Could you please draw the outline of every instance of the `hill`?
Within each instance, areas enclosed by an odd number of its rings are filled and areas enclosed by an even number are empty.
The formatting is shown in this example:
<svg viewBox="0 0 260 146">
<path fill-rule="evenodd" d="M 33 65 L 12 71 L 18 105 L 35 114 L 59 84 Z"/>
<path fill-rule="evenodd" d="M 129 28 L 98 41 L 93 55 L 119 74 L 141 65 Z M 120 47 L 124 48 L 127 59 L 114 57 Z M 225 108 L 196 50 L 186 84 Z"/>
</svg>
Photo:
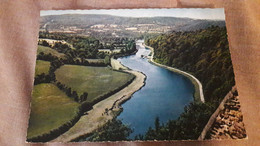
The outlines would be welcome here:
<svg viewBox="0 0 260 146">
<path fill-rule="evenodd" d="M 204 30 L 200 30 L 193 32 L 174 32 L 170 34 L 162 35 L 158 36 L 158 37 L 146 40 L 146 44 L 147 44 L 153 47 L 155 51 L 155 61 L 170 66 L 175 67 L 180 69 L 191 73 L 200 80 L 203 86 L 204 93 L 206 101 L 219 103 L 222 99 L 231 89 L 234 84 L 234 77 L 227 37 L 225 27 L 211 27 Z"/>
<path fill-rule="evenodd" d="M 38 45 L 37 54 L 38 55 L 42 54 L 46 55 L 51 54 L 53 56 L 55 56 L 59 58 L 64 58 L 65 56 L 65 54 L 64 53 L 60 53 L 53 49 L 52 48 L 40 45 Z"/>
<path fill-rule="evenodd" d="M 54 32 L 74 34 L 89 35 L 101 38 L 105 36 L 109 36 L 118 37 L 141 37 L 148 34 L 152 34 L 165 33 L 173 31 L 191 31 L 207 28 L 211 26 L 225 26 L 225 22 L 218 20 L 203 20 L 186 18 L 168 17 L 139 17 L 141 18 L 133 17 L 123 17 L 108 15 L 86 14 L 67 14 L 65 15 L 58 15 L 42 16 L 41 18 L 40 25 L 41 31 L 47 31 L 52 33 Z"/>
<path fill-rule="evenodd" d="M 48 26 L 50 27 L 48 28 L 58 28 L 62 25 L 67 26 L 77 26 L 81 28 L 87 28 L 93 25 L 98 24 L 108 24 L 125 25 L 130 26 L 138 24 L 147 24 L 168 25 L 176 25 L 185 24 L 190 21 L 193 21 L 193 19 L 185 18 L 165 17 L 145 17 L 139 18 L 127 17 L 123 17 L 108 15 L 88 14 L 68 14 L 64 15 L 58 15 L 42 16 L 40 22 L 42 28 L 47 22 L 49 22 Z"/>
<path fill-rule="evenodd" d="M 193 139 L 197 139 L 211 116 L 226 94 L 231 90 L 235 83 L 234 78 L 233 69 L 230 56 L 226 28 L 224 27 L 209 27 L 208 29 L 186 32 L 173 32 L 168 34 L 164 34 L 153 38 L 147 39 L 145 43 L 154 48 L 154 53 L 155 61 L 162 64 L 177 68 L 190 73 L 200 80 L 203 86 L 203 90 L 206 103 L 200 103 L 195 101 L 186 106 L 183 112 L 177 120 L 171 120 L 163 125 L 159 123 L 159 119 L 155 119 L 155 129 L 149 128 L 145 135 L 136 136 L 136 139 L 155 140 L 153 139 L 162 140 L 174 140 Z"/>
</svg>

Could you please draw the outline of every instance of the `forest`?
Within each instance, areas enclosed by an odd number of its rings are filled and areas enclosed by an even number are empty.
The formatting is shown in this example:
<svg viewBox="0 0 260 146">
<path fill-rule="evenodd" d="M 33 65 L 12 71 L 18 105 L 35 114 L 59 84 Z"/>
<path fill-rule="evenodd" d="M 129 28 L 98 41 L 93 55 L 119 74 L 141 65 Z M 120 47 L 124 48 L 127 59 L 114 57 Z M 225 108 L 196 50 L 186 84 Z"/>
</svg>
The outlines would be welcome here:
<svg viewBox="0 0 260 146">
<path fill-rule="evenodd" d="M 165 124 L 161 124 L 158 117 L 156 118 L 154 128 L 149 128 L 145 135 L 140 135 L 136 136 L 136 139 L 145 140 L 168 140 L 191 139 L 197 139 L 210 117 L 226 94 L 228 93 L 235 84 L 232 64 L 228 44 L 226 28 L 224 27 L 213 26 L 206 29 L 187 32 L 174 32 L 167 34 L 163 34 L 154 38 L 149 38 L 145 40 L 145 44 L 154 48 L 154 58 L 156 62 L 173 67 L 177 68 L 192 74 L 200 80 L 202 84 L 206 103 L 195 102 L 195 101 L 186 106 L 184 111 L 178 119 L 169 121 Z"/>
<path fill-rule="evenodd" d="M 117 49 L 121 49 L 125 52 L 131 52 L 135 51 L 135 41 L 134 39 L 130 39 L 126 37 L 117 38 L 115 37 L 112 38 L 104 37 L 102 39 L 98 39 L 90 36 L 87 36 L 71 35 L 60 33 L 56 33 L 40 32 L 39 34 L 39 38 L 45 39 L 63 40 L 69 43 L 75 48 L 71 50 L 76 50 L 78 51 L 78 55 L 82 55 L 85 54 L 87 58 L 95 59 L 104 58 L 106 54 L 102 52 L 98 52 L 99 49 L 107 49 L 112 50 Z M 63 52 L 63 53 L 67 52 L 70 46 L 69 46 L 65 44 L 57 43 L 52 47 L 57 48 L 59 52 Z"/>
<path fill-rule="evenodd" d="M 214 26 L 207 29 L 193 32 L 174 32 L 170 34 L 161 35 L 155 38 L 149 39 L 146 40 L 146 44 L 154 48 L 155 52 L 154 56 L 156 62 L 173 67 L 177 68 L 192 74 L 200 80 L 203 86 L 204 93 L 206 101 L 212 103 L 218 104 L 235 83 L 234 80 L 233 68 L 232 66 L 228 43 L 227 36 L 226 27 L 221 27 Z"/>
</svg>

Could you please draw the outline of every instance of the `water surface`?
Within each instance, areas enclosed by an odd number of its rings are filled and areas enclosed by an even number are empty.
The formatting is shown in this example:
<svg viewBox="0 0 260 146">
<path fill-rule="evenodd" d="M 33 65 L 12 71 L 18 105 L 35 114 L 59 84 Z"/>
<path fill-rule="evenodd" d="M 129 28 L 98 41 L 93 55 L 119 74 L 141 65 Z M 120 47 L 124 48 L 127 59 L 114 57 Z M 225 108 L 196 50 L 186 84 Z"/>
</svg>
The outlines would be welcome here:
<svg viewBox="0 0 260 146">
<path fill-rule="evenodd" d="M 140 41 L 137 44 L 138 52 L 134 55 L 117 59 L 121 62 L 121 63 L 131 69 L 143 72 L 147 77 L 145 86 L 140 90 L 133 94 L 132 98 L 126 102 L 122 105 L 123 111 L 117 118 L 121 120 L 125 124 L 129 125 L 134 131 L 128 138 L 134 138 L 135 135 L 140 134 L 145 134 L 149 127 L 154 127 L 154 122 L 156 117 L 159 117 L 161 123 L 166 123 L 169 119 L 173 120 L 178 118 L 180 114 L 184 111 L 184 106 L 190 103 L 193 99 L 194 87 L 192 83 L 185 77 L 181 75 L 175 73 L 168 70 L 149 63 L 147 59 L 142 58 L 141 55 L 146 55 L 150 54 L 150 50 L 142 46 Z"/>
</svg>

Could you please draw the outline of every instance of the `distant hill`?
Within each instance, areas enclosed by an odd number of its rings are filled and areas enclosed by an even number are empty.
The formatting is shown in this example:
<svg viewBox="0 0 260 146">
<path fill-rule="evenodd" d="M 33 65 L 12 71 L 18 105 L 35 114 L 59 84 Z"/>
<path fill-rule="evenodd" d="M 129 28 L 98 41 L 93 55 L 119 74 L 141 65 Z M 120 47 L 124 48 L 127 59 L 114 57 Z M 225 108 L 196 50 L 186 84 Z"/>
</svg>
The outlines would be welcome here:
<svg viewBox="0 0 260 146">
<path fill-rule="evenodd" d="M 207 20 L 193 20 L 192 23 L 188 23 L 180 26 L 178 26 L 173 30 L 176 31 L 193 31 L 203 29 L 205 29 L 211 26 L 214 26 L 225 27 L 225 21 L 219 21 L 209 20 L 211 21 Z"/>
<path fill-rule="evenodd" d="M 48 22 L 52 22 L 49 24 L 52 26 L 57 25 L 76 26 L 82 26 L 86 27 L 97 24 L 109 24 L 126 25 L 131 26 L 138 24 L 148 24 L 169 25 L 175 25 L 186 24 L 194 19 L 185 18 L 165 17 L 143 17 L 139 18 L 127 17 L 123 17 L 108 15 L 88 14 L 66 14 L 64 15 L 58 15 L 42 16 L 40 21 L 42 25 L 43 25 Z"/>
<path fill-rule="evenodd" d="M 58 15 L 42 16 L 40 20 L 40 26 L 43 30 L 48 24 L 48 29 L 60 29 L 66 27 L 75 27 L 83 29 L 89 29 L 91 26 L 99 24 L 111 24 L 118 25 L 123 27 L 135 27 L 141 24 L 153 24 L 155 28 L 166 27 L 164 26 L 169 26 L 171 30 L 178 31 L 188 31 L 202 29 L 206 28 L 212 25 L 223 27 L 221 26 L 225 26 L 225 21 L 205 20 L 200 20 L 187 18 L 165 17 L 142 17 L 138 18 L 130 17 L 122 17 L 109 15 L 87 14 L 66 14 L 64 15 Z"/>
</svg>

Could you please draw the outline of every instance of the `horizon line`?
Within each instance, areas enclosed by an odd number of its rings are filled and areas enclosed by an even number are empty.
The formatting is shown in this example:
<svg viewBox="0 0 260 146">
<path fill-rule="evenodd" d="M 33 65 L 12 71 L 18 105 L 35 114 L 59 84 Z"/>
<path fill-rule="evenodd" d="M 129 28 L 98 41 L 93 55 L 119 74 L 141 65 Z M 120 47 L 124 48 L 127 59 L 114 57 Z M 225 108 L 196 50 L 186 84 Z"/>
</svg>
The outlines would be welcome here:
<svg viewBox="0 0 260 146">
<path fill-rule="evenodd" d="M 186 9 L 180 8 L 175 8 L 173 9 L 112 9 L 106 10 L 108 9 L 94 10 L 44 10 L 40 12 L 40 17 L 48 16 L 69 15 L 106 15 L 119 17 L 132 18 L 147 18 L 160 17 L 181 18 L 193 19 L 204 20 L 225 20 L 224 8 L 211 9 L 207 8 L 200 9 L 196 8 L 184 8 Z"/>
<path fill-rule="evenodd" d="M 131 18 L 154 18 L 158 17 L 163 18 L 172 18 L 185 19 L 200 20 L 210 20 L 215 21 L 213 20 L 218 21 L 226 21 L 222 19 L 204 19 L 196 18 L 184 17 L 168 16 L 144 16 L 136 17 L 132 16 L 134 17 L 128 16 L 120 16 L 109 14 L 81 14 L 75 13 L 71 13 L 69 14 L 53 14 L 41 16 L 40 17 L 52 16 L 56 16 L 71 15 L 103 15 L 116 17 Z"/>
</svg>

